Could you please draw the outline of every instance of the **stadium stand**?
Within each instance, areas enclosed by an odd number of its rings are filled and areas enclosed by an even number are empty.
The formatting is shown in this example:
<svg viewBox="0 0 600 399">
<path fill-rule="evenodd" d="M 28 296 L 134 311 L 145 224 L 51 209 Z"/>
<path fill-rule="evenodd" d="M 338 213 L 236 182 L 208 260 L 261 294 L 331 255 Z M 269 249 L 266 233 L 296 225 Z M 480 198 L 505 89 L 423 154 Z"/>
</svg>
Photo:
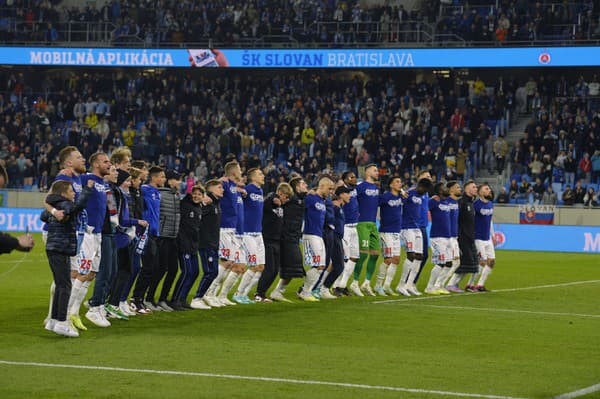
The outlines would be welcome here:
<svg viewBox="0 0 600 399">
<path fill-rule="evenodd" d="M 399 2 L 320 0 L 282 1 L 268 0 L 229 2 L 221 0 L 200 1 L 196 0 L 174 1 L 143 0 L 91 2 L 85 5 L 60 1 L 7 0 L 0 8 L 0 40 L 4 43 L 88 43 L 92 45 L 161 46 L 179 45 L 183 43 L 210 43 L 212 47 L 251 46 L 333 46 L 340 47 L 393 45 L 397 43 L 410 43 L 414 45 L 454 45 L 465 46 L 478 45 L 587 44 L 598 41 L 600 34 L 599 14 L 592 1 L 498 1 L 480 0 L 475 2 L 427 0 L 412 2 L 411 9 Z"/>
</svg>

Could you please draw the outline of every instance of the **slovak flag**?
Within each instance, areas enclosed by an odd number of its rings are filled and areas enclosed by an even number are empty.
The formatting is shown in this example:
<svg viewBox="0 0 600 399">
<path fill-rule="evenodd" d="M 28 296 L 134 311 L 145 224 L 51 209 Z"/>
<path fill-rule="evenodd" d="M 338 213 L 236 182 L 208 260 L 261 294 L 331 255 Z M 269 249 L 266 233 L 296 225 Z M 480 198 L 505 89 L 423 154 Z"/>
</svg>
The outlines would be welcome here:
<svg viewBox="0 0 600 399">
<path fill-rule="evenodd" d="M 554 225 L 554 214 L 555 208 L 554 206 L 540 205 L 523 205 L 519 207 L 520 215 L 520 224 L 527 224 L 550 225 Z"/>
</svg>

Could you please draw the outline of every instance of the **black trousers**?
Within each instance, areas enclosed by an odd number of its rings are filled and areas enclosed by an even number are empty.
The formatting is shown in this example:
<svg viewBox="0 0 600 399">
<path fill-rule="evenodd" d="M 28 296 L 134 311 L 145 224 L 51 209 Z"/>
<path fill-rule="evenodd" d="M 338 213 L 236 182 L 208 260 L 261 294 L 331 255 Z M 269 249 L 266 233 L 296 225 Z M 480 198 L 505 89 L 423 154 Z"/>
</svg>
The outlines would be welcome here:
<svg viewBox="0 0 600 399">
<path fill-rule="evenodd" d="M 70 264 L 70 256 L 60 253 L 52 251 L 46 251 L 49 263 L 54 279 L 55 289 L 51 314 L 51 318 L 60 321 L 66 321 L 69 298 L 71 293 Z"/>
<path fill-rule="evenodd" d="M 303 257 L 298 242 L 281 241 L 281 249 L 280 258 L 281 260 L 280 277 L 284 279 L 301 278 L 305 276 L 305 272 L 303 264 Z"/>
<path fill-rule="evenodd" d="M 160 282 L 164 279 L 160 296 L 158 301 L 167 301 L 171 289 L 179 270 L 178 263 L 179 256 L 178 252 L 177 241 L 175 238 L 170 238 L 158 237 L 158 250 L 159 264 L 152 279 L 146 298 L 149 300 L 154 300 L 156 291 Z"/>
<path fill-rule="evenodd" d="M 327 288 L 331 288 L 333 284 L 341 274 L 344 270 L 344 254 L 342 238 L 335 234 L 334 233 L 333 237 L 331 249 L 331 257 L 332 267 L 331 271 L 328 275 L 323 284 Z"/>
<path fill-rule="evenodd" d="M 134 288 L 132 298 L 136 300 L 143 300 L 149 287 L 152 282 L 152 279 L 158 268 L 159 263 L 158 254 L 157 237 L 148 236 L 148 240 L 146 244 L 145 252 L 142 256 L 142 266 Z"/>
<path fill-rule="evenodd" d="M 258 282 L 256 294 L 265 297 L 268 290 L 276 278 L 280 270 L 281 262 L 281 246 L 279 241 L 264 241 L 265 249 L 265 268 Z"/>
<path fill-rule="evenodd" d="M 132 258 L 131 254 L 133 250 L 132 244 L 125 247 L 117 249 L 117 261 L 118 267 L 117 274 L 112 283 L 107 303 L 118 307 L 120 299 L 125 287 L 129 281 L 132 273 Z"/>
</svg>

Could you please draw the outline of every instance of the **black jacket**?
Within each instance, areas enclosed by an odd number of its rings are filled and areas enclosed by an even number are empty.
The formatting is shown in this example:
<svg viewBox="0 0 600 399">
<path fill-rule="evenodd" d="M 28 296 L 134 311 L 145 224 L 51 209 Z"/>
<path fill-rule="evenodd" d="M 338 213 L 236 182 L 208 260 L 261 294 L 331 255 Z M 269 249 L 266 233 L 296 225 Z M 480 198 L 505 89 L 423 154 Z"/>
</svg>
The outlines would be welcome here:
<svg viewBox="0 0 600 399">
<path fill-rule="evenodd" d="M 46 246 L 46 250 L 60 253 L 71 256 L 77 255 L 77 239 L 76 234 L 77 214 L 81 212 L 86 207 L 89 196 L 92 194 L 92 190 L 86 186 L 83 189 L 76 203 L 74 203 L 59 195 L 53 194 L 48 195 L 46 202 L 59 210 L 63 210 L 66 218 L 60 222 L 46 210 L 42 211 L 41 220 L 47 224 L 48 232 Z"/>
<path fill-rule="evenodd" d="M 304 210 L 305 212 L 304 200 L 305 194 L 296 194 L 283 206 L 284 212 L 284 217 L 282 229 L 282 240 L 288 242 L 298 243 L 302 235 L 302 227 L 304 220 Z"/>
<path fill-rule="evenodd" d="M 475 245 L 475 210 L 473 204 L 473 199 L 464 194 L 459 201 L 459 220 L 458 224 L 459 228 L 458 235 L 458 241 L 459 245 L 461 266 L 458 270 L 459 273 L 477 273 L 479 261 L 478 258 L 478 254 Z"/>
<path fill-rule="evenodd" d="M 13 237 L 8 234 L 1 232 L 0 233 L 0 254 L 3 253 L 9 253 L 13 250 L 19 247 L 19 243 L 17 238 Z"/>
<path fill-rule="evenodd" d="M 279 242 L 281 240 L 283 223 L 283 218 L 284 212 L 283 207 L 274 204 L 273 201 L 277 196 L 273 191 L 264 198 L 264 204 L 262 224 L 262 233 L 264 241 L 275 241 Z"/>
<path fill-rule="evenodd" d="M 191 194 L 187 194 L 180 202 L 180 208 L 181 216 L 178 237 L 179 252 L 187 254 L 195 254 L 199 247 L 199 238 L 202 215 L 202 208 L 200 204 L 195 204 L 192 200 Z"/>
<path fill-rule="evenodd" d="M 219 244 L 221 217 L 220 200 L 214 197 L 210 192 L 206 194 L 212 199 L 212 203 L 204 206 L 202 206 L 202 223 L 200 224 L 199 235 L 199 248 L 209 248 L 218 250 Z"/>
</svg>

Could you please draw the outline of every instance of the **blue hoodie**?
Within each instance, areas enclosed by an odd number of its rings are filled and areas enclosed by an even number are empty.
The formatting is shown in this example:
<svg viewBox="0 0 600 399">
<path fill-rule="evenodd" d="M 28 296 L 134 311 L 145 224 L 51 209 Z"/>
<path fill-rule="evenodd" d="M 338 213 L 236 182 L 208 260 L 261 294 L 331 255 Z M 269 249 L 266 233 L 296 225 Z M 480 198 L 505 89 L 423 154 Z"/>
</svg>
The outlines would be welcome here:
<svg viewBox="0 0 600 399">
<path fill-rule="evenodd" d="M 149 229 L 148 229 L 150 236 L 159 237 L 160 204 L 160 194 L 159 189 L 154 187 L 150 185 L 142 185 L 141 188 L 144 200 L 144 204 L 143 219 L 149 223 Z"/>
</svg>

